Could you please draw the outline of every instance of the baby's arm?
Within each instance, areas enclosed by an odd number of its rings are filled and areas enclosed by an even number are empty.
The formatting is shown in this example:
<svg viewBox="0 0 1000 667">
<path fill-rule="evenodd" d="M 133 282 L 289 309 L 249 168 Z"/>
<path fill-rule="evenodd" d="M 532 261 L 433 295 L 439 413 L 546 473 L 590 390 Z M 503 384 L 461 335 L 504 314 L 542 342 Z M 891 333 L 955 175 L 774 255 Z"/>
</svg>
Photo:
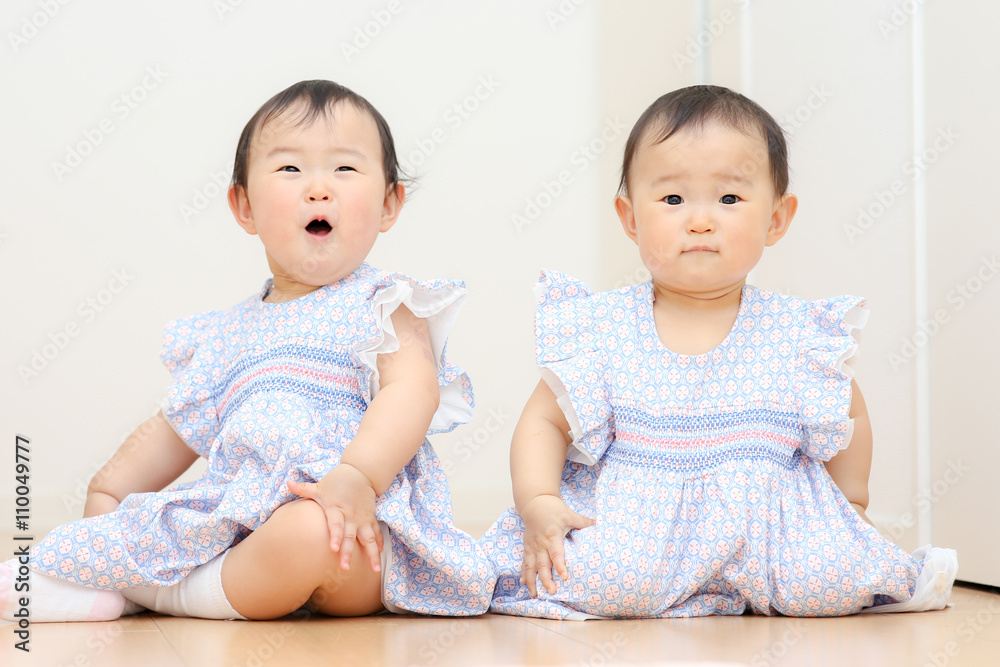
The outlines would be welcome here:
<svg viewBox="0 0 1000 667">
<path fill-rule="evenodd" d="M 90 481 L 84 509 L 84 518 L 114 511 L 128 494 L 162 490 L 192 465 L 198 456 L 177 434 L 160 412 L 142 423 L 126 440 Z"/>
<path fill-rule="evenodd" d="M 560 498 L 560 481 L 566 458 L 570 427 L 558 405 L 554 394 L 542 380 L 527 402 L 513 435 L 511 450 L 511 474 L 515 504 L 525 526 L 521 582 L 527 586 L 533 597 L 537 595 L 536 577 L 540 577 L 543 585 L 553 595 L 557 589 L 552 577 L 553 567 L 564 581 L 569 579 L 563 555 L 563 539 L 571 529 L 588 527 L 595 523 L 593 519 L 584 517 L 569 508 Z"/>
<path fill-rule="evenodd" d="M 390 315 L 400 346 L 396 352 L 379 355 L 377 361 L 380 389 L 368 406 L 357 433 L 342 455 L 340 464 L 315 484 L 289 482 L 289 489 L 297 495 L 315 500 L 324 508 L 331 534 L 331 550 L 341 552 L 341 568 L 349 569 L 355 539 L 366 549 L 372 571 L 379 571 L 382 536 L 375 515 L 375 499 L 388 489 L 396 476 L 413 457 L 423 442 L 440 399 L 436 368 L 426 323 L 403 305 Z"/>
<path fill-rule="evenodd" d="M 864 399 L 856 382 L 852 381 L 853 397 L 849 416 L 854 420 L 854 429 L 851 441 L 846 449 L 842 450 L 825 464 L 829 473 L 840 490 L 862 518 L 871 523 L 865 512 L 869 502 L 869 490 L 868 485 L 872 459 L 873 438 L 869 416 Z"/>
</svg>

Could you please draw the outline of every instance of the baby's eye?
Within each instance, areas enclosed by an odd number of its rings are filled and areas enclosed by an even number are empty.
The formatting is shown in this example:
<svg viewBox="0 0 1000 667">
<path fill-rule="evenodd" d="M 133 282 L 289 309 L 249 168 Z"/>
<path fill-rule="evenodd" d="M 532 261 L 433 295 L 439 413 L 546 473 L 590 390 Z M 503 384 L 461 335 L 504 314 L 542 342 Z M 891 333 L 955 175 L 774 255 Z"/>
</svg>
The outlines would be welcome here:
<svg viewBox="0 0 1000 667">
<path fill-rule="evenodd" d="M 729 205 L 737 203 L 740 201 L 740 197 L 736 195 L 732 194 L 723 195 L 720 199 L 720 203 Z"/>
<path fill-rule="evenodd" d="M 277 170 L 279 171 L 286 171 L 292 173 L 296 173 L 300 171 L 297 167 L 290 165 L 286 165 Z"/>
<path fill-rule="evenodd" d="M 353 167 L 349 166 L 341 166 L 337 168 L 337 171 L 356 171 Z"/>
<path fill-rule="evenodd" d="M 679 205 L 683 202 L 683 198 L 678 195 L 668 195 L 663 200 L 669 205 Z"/>
</svg>

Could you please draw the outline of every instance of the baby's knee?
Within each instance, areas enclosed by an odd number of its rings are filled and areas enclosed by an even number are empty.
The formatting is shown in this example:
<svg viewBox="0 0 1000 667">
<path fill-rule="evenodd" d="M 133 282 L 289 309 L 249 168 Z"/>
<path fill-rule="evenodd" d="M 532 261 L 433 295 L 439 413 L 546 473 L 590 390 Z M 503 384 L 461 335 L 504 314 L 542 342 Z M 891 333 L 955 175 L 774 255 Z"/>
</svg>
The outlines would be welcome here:
<svg viewBox="0 0 1000 667">
<path fill-rule="evenodd" d="M 322 584 L 316 588 L 309 600 L 310 608 L 329 616 L 351 617 L 369 615 L 384 609 L 381 599 L 381 574 L 371 570 L 367 559 L 360 549 L 355 549 L 352 554 L 350 568 L 346 570 L 340 567 L 339 557 L 331 561 L 324 573 Z"/>
<path fill-rule="evenodd" d="M 279 532 L 281 541 L 289 550 L 304 553 L 325 552 L 330 550 L 330 535 L 325 513 L 319 503 L 306 499 L 300 499 L 288 503 L 277 509 L 267 521 L 275 532 Z"/>
</svg>

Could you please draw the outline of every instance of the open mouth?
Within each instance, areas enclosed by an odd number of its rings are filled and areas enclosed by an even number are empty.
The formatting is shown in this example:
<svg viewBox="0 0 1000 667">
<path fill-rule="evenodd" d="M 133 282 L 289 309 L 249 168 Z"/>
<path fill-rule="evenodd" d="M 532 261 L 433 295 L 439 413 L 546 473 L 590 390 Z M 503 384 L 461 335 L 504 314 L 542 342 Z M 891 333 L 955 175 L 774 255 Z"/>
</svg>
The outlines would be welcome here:
<svg viewBox="0 0 1000 667">
<path fill-rule="evenodd" d="M 306 227 L 307 232 L 315 236 L 326 236 L 332 229 L 331 225 L 326 220 L 314 219 Z"/>
</svg>

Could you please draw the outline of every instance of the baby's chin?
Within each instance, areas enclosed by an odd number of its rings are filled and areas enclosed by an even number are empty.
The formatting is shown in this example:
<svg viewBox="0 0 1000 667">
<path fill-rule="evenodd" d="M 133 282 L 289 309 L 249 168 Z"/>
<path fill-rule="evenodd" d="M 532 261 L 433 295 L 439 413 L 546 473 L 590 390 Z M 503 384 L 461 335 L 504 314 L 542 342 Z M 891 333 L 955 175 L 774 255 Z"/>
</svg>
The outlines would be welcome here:
<svg viewBox="0 0 1000 667">
<path fill-rule="evenodd" d="M 296 283 L 304 287 L 309 286 L 315 289 L 338 282 L 351 275 L 362 265 L 364 261 L 336 262 L 321 262 L 311 259 L 304 259 L 287 268 L 277 263 L 271 263 L 271 269 L 276 281 L 282 279 L 288 282 Z"/>
<path fill-rule="evenodd" d="M 268 264 L 275 282 L 295 283 L 303 287 L 309 286 L 315 289 L 338 282 L 354 273 L 365 261 L 364 257 L 359 259 L 355 256 L 347 257 L 342 253 L 328 249 L 324 251 L 315 251 L 310 255 L 285 256 L 277 258 L 267 251 Z"/>
<path fill-rule="evenodd" d="M 315 271 L 300 277 L 299 282 L 305 285 L 310 285 L 316 289 L 339 282 L 354 273 L 361 265 L 334 270 L 320 271 Z"/>
</svg>

